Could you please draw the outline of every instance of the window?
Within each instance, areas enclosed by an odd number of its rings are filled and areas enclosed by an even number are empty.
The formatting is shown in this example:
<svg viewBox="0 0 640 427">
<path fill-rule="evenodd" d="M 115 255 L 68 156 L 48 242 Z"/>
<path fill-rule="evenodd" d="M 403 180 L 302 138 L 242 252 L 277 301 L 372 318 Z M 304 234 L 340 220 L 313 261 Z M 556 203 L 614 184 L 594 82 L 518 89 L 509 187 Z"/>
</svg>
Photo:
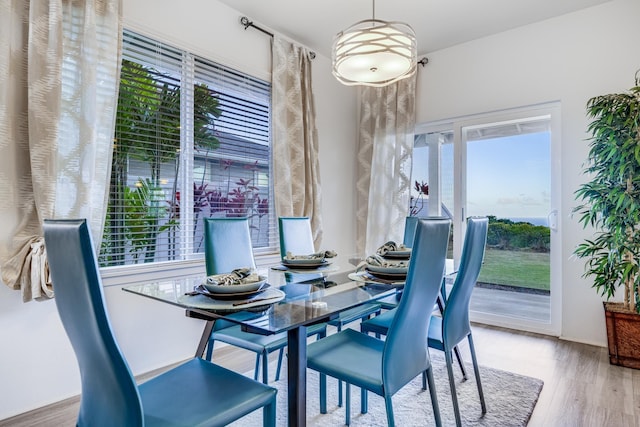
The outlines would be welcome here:
<svg viewBox="0 0 640 427">
<path fill-rule="evenodd" d="M 253 244 L 255 252 L 276 251 L 277 241 L 270 178 L 270 84 L 208 60 L 126 30 L 123 39 L 123 56 L 114 141 L 111 183 L 100 260 L 101 267 L 198 258 L 203 251 L 203 217 L 249 217 Z"/>
</svg>

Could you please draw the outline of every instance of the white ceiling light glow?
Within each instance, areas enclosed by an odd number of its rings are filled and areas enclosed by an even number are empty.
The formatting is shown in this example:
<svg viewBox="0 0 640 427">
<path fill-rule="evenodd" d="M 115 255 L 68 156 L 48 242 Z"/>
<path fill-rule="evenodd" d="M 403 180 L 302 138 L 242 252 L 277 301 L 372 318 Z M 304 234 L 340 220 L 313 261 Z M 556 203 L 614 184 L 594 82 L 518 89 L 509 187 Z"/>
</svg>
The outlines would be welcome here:
<svg viewBox="0 0 640 427">
<path fill-rule="evenodd" d="M 334 39 L 332 59 L 334 76 L 342 83 L 346 85 L 363 85 L 381 87 L 415 74 L 417 61 L 417 52 L 415 32 L 408 24 L 397 22 L 389 22 L 375 19 L 375 0 L 373 19 L 360 21 L 336 35 Z"/>
</svg>

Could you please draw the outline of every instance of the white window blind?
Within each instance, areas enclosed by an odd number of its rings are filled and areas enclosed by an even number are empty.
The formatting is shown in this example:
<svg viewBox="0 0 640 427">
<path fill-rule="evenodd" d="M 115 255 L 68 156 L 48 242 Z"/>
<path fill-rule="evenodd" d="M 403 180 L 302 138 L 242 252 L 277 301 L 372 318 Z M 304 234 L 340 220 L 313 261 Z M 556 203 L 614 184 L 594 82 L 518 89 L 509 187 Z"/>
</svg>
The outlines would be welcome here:
<svg viewBox="0 0 640 427">
<path fill-rule="evenodd" d="M 100 259 L 101 265 L 108 266 L 190 259 L 203 252 L 202 217 L 211 217 L 247 216 L 250 221 L 254 249 L 258 251 L 274 251 L 277 246 L 277 232 L 271 194 L 270 171 L 270 84 L 132 32 L 125 31 L 123 39 L 123 58 L 115 137 L 109 205 Z"/>
</svg>

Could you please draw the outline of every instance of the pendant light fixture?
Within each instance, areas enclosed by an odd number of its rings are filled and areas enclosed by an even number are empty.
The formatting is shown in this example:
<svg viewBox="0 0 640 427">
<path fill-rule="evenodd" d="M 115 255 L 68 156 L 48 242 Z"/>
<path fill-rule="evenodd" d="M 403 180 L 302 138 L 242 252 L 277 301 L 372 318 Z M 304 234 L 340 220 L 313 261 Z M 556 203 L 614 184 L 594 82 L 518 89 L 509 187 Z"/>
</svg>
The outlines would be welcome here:
<svg viewBox="0 0 640 427">
<path fill-rule="evenodd" d="M 344 85 L 363 85 L 381 87 L 415 74 L 417 54 L 415 31 L 408 24 L 397 22 L 389 22 L 375 19 L 375 0 L 372 0 L 373 6 L 373 12 L 372 19 L 359 22 L 337 34 L 334 39 L 332 54 L 333 74 Z"/>
</svg>

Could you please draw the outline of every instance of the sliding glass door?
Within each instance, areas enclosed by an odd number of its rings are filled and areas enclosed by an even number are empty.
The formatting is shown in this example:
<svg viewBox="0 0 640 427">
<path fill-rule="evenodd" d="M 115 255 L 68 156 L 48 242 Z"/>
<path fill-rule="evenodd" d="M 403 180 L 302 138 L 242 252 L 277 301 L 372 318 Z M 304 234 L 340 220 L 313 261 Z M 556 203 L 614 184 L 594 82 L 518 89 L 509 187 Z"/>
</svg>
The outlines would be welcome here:
<svg viewBox="0 0 640 427">
<path fill-rule="evenodd" d="M 552 334 L 558 334 L 559 311 L 558 254 L 557 184 L 559 108 L 553 105 L 542 107 L 467 118 L 423 128 L 416 140 L 416 148 L 424 141 L 431 149 L 428 163 L 430 215 L 449 215 L 455 223 L 451 257 L 457 266 L 464 237 L 465 219 L 470 216 L 489 216 L 490 224 L 484 263 L 472 299 L 472 319 L 492 324 Z M 421 171 L 420 158 L 415 157 L 414 170 Z"/>
</svg>

